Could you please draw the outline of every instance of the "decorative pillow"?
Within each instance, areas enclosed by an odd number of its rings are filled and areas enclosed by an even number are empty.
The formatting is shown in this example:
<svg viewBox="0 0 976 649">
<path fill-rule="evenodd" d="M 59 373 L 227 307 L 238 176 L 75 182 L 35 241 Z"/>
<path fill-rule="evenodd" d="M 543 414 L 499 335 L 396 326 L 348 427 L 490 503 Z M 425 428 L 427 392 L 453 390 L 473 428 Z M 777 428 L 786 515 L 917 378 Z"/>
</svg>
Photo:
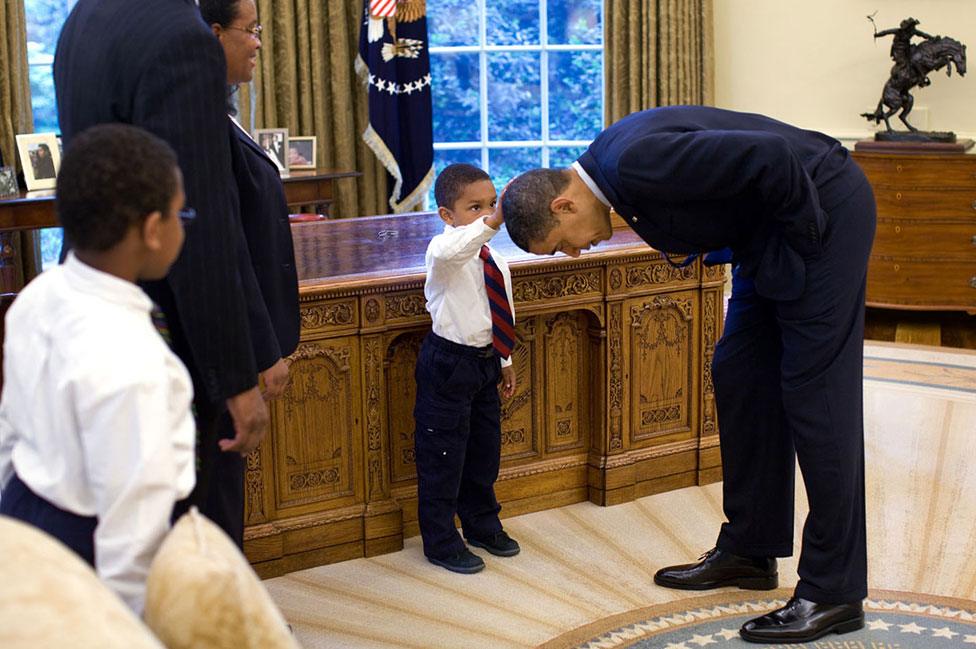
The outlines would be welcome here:
<svg viewBox="0 0 976 649">
<path fill-rule="evenodd" d="M 4 649 L 149 649 L 164 649 L 148 629 L 114 593 L 100 581 L 90 566 L 57 540 L 36 528 L 11 518 L 0 516 L 0 646 Z"/>
<path fill-rule="evenodd" d="M 193 508 L 179 520 L 167 536 L 152 563 L 148 579 L 144 618 L 149 627 L 169 649 L 299 649 L 280 612 L 241 552 L 219 527 Z"/>
</svg>

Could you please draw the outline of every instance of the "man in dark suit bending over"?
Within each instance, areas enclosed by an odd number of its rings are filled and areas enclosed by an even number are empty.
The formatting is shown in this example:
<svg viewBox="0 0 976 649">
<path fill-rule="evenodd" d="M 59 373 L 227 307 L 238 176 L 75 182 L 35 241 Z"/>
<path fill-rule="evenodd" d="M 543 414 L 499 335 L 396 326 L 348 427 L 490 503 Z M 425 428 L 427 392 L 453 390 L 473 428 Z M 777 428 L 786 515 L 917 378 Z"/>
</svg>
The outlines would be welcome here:
<svg viewBox="0 0 976 649">
<path fill-rule="evenodd" d="M 797 588 L 785 607 L 745 623 L 739 633 L 748 641 L 790 644 L 862 628 L 866 580 L 862 398 L 862 348 L 866 268 L 875 228 L 875 204 L 870 185 L 840 143 L 822 134 L 802 130 L 762 116 L 692 106 L 659 108 L 632 114 L 604 130 L 569 170 L 535 169 L 514 179 L 502 195 L 501 206 L 511 239 L 523 249 L 540 254 L 564 253 L 573 256 L 612 235 L 610 212 L 613 208 L 640 237 L 660 252 L 690 254 L 730 249 L 734 283 L 724 333 L 715 350 L 713 372 L 720 430 L 726 521 L 713 548 L 697 563 L 662 568 L 654 577 L 657 585 L 696 591 L 727 586 L 770 590 L 779 584 L 775 557 L 792 555 L 795 457 L 802 471 L 811 508 L 804 527 Z"/>
<path fill-rule="evenodd" d="M 176 152 L 185 179 L 186 205 L 198 214 L 186 232 L 184 249 L 166 279 L 143 287 L 165 314 L 175 351 L 189 368 L 194 384 L 202 463 L 193 502 L 205 503 L 209 470 L 217 452 L 216 419 L 226 407 L 234 422 L 236 438 L 220 441 L 222 451 L 246 453 L 256 448 L 268 428 L 269 416 L 257 384 L 257 373 L 248 324 L 248 304 L 262 300 L 241 233 L 236 190 L 232 173 L 226 114 L 226 71 L 223 51 L 192 0 L 79 0 L 63 27 L 55 56 L 54 75 L 61 131 L 66 149 L 75 134 L 97 123 L 122 122 L 140 126 L 168 142 Z"/>
</svg>

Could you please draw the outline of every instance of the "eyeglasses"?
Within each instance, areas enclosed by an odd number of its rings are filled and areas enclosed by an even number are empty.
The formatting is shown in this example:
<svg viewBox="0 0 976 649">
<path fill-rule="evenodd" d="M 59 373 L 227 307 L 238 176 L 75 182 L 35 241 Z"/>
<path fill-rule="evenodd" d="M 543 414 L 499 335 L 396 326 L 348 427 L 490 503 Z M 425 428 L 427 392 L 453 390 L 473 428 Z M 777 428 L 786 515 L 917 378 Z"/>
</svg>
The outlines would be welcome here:
<svg viewBox="0 0 976 649">
<path fill-rule="evenodd" d="M 230 26 L 223 28 L 226 29 L 241 31 L 250 34 L 253 38 L 259 39 L 263 30 L 263 26 L 261 24 L 257 24 L 252 27 L 248 28 Z"/>
<path fill-rule="evenodd" d="M 184 208 L 177 213 L 178 217 L 185 223 L 192 222 L 197 216 L 195 209 L 191 208 Z"/>
</svg>

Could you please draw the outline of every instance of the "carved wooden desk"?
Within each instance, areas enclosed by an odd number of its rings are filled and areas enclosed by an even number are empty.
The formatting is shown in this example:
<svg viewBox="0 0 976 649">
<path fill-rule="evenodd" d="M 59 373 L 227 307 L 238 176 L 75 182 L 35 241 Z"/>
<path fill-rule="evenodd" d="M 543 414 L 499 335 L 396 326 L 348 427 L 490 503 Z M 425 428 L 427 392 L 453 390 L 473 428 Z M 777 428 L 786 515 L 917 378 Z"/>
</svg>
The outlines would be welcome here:
<svg viewBox="0 0 976 649">
<path fill-rule="evenodd" d="M 538 257 L 519 251 L 502 231 L 492 243 L 511 263 L 519 345 L 513 353 L 519 388 L 511 400 L 503 403 L 502 468 L 496 490 L 506 516 L 587 500 L 607 505 L 658 492 L 720 479 L 717 428 L 710 371 L 713 349 L 722 327 L 722 267 L 675 269 L 628 230 L 618 230 L 611 240 L 575 259 Z M 423 258 L 428 240 L 444 226 L 434 214 L 418 214 L 297 224 L 293 226 L 301 290 L 301 344 L 292 357 L 292 381 L 285 395 L 272 406 L 272 432 L 261 448 L 247 458 L 245 551 L 260 574 L 268 576 L 326 563 L 401 549 L 404 536 L 417 534 L 413 439 L 414 363 L 430 322 L 423 294 Z"/>
</svg>

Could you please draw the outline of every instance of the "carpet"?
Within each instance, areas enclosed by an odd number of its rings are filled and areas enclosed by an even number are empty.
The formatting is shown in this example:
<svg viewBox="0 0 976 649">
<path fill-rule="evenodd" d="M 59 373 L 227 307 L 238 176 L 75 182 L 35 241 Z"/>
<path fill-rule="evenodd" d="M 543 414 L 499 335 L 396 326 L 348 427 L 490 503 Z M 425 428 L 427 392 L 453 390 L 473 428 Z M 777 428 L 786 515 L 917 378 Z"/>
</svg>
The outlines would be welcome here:
<svg viewBox="0 0 976 649">
<path fill-rule="evenodd" d="M 541 645 L 538 649 L 615 649 L 619 648 L 646 649 L 721 649 L 725 647 L 762 647 L 798 649 L 935 649 L 976 648 L 976 601 L 905 592 L 872 590 L 865 602 L 865 628 L 859 631 L 840 635 L 830 634 L 816 641 L 800 644 L 760 645 L 744 642 L 737 631 L 744 622 L 783 605 L 793 592 L 787 588 L 763 593 L 752 591 L 735 591 L 685 599 L 616 615 L 578 628 Z"/>
</svg>

